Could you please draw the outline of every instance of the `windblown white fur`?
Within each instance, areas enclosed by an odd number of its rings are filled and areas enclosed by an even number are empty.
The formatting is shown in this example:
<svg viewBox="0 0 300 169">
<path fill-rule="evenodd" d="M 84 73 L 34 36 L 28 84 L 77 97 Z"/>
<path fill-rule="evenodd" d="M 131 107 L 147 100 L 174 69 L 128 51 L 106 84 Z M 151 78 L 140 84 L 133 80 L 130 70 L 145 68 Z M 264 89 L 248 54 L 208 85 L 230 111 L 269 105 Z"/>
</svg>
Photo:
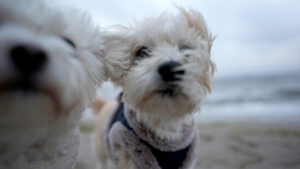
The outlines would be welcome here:
<svg viewBox="0 0 300 169">
<path fill-rule="evenodd" d="M 74 167 L 78 149 L 79 140 L 78 125 L 81 117 L 81 113 L 94 99 L 96 85 L 101 83 L 104 79 L 103 63 L 96 58 L 101 54 L 100 50 L 104 50 L 101 46 L 103 42 L 98 27 L 94 25 L 86 14 L 74 10 L 64 9 L 51 5 L 51 1 L 27 0 L 29 1 L 15 0 L 0 0 L 0 169 L 70 169 Z M 16 69 L 11 61 L 10 50 L 17 45 L 24 45 L 33 46 L 44 52 L 47 56 L 47 62 L 43 68 L 31 78 L 37 90 L 31 91 L 14 90 L 8 86 L 22 76 Z M 75 49 L 70 43 L 65 40 L 67 38 L 75 44 Z"/>
<path fill-rule="evenodd" d="M 110 42 L 115 44 L 115 48 L 110 50 L 112 55 L 108 54 L 106 62 L 106 73 L 116 85 L 122 86 L 124 95 L 123 100 L 132 111 L 136 112 L 136 120 L 146 128 L 143 130 L 150 130 L 159 138 L 172 140 L 180 138 L 183 130 L 191 125 L 194 121 L 194 113 L 200 110 L 201 104 L 207 93 L 211 90 L 210 86 L 215 67 L 210 55 L 212 43 L 214 39 L 208 30 L 205 22 L 201 14 L 194 10 L 187 10 L 179 8 L 178 14 L 164 13 L 157 17 L 149 17 L 128 27 L 121 27 L 119 30 L 123 36 L 111 36 Z M 171 82 L 165 82 L 162 78 L 158 71 L 160 65 L 172 60 L 182 64 L 175 69 L 186 73 L 176 75 L 182 80 Z M 138 168 L 124 155 L 119 155 L 119 166 L 126 166 L 127 163 L 131 168 Z M 141 49 L 146 49 L 148 53 L 146 57 L 138 58 L 138 54 Z M 172 89 L 172 96 L 163 94 L 166 89 Z M 103 153 L 98 150 L 100 161 L 105 162 Z"/>
</svg>

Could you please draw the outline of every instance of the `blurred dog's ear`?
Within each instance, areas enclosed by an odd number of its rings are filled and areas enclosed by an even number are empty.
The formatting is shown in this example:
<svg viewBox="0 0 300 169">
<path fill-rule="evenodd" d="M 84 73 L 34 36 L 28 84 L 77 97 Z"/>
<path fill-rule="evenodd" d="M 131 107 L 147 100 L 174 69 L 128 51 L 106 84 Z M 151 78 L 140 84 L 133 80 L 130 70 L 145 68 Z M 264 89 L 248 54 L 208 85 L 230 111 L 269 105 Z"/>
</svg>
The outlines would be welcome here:
<svg viewBox="0 0 300 169">
<path fill-rule="evenodd" d="M 104 63 L 105 71 L 105 76 L 111 80 L 114 84 L 121 86 L 123 85 L 123 79 L 129 69 L 130 69 L 131 63 L 132 40 L 128 32 L 125 27 L 121 27 L 120 29 L 115 29 L 111 31 L 106 31 L 103 35 L 102 37 L 103 41 L 102 48 L 98 50 L 98 56 L 100 60 Z"/>
<path fill-rule="evenodd" d="M 189 10 L 188 11 L 183 8 L 179 7 L 177 7 L 180 12 L 184 18 L 188 26 L 189 27 L 195 30 L 199 33 L 199 35 L 207 45 L 206 44 L 207 48 L 206 49 L 209 55 L 208 62 L 208 63 L 203 71 L 203 75 L 200 80 L 201 82 L 208 92 L 211 92 L 211 79 L 214 73 L 216 68 L 214 63 L 211 60 L 210 56 L 212 44 L 215 38 L 212 35 L 209 31 L 206 25 L 206 23 L 202 15 L 197 11 L 191 9 Z"/>
<path fill-rule="evenodd" d="M 201 83 L 205 86 L 206 90 L 206 91 L 210 93 L 211 91 L 211 79 L 214 74 L 216 68 L 215 64 L 211 61 L 210 60 L 208 65 L 207 63 L 207 65 L 203 72 L 204 74 L 205 75 L 200 78 Z"/>
</svg>

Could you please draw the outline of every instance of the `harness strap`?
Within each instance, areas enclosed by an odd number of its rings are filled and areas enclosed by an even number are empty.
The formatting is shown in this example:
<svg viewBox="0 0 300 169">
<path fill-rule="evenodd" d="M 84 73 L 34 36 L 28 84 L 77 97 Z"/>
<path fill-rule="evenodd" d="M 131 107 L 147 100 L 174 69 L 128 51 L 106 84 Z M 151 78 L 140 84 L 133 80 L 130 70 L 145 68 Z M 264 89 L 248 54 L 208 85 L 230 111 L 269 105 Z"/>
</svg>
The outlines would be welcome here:
<svg viewBox="0 0 300 169">
<path fill-rule="evenodd" d="M 147 142 L 140 138 L 133 128 L 130 126 L 125 116 L 124 111 L 124 103 L 120 101 L 118 107 L 117 111 L 114 117 L 110 126 L 110 128 L 117 122 L 119 122 L 130 131 L 134 134 L 136 138 L 138 138 L 140 142 L 150 149 L 150 150 L 162 169 L 177 169 L 181 167 L 187 157 L 187 155 L 191 146 L 191 144 L 187 146 L 187 147 L 180 150 L 174 151 L 162 151 L 154 147 Z"/>
</svg>

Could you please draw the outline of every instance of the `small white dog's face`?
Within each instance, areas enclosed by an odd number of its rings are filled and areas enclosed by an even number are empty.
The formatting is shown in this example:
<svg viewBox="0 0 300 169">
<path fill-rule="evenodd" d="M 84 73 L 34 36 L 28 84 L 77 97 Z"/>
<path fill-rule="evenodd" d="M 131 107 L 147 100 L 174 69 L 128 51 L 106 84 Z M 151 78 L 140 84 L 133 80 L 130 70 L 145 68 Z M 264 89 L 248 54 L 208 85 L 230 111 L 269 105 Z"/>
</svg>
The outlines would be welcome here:
<svg viewBox="0 0 300 169">
<path fill-rule="evenodd" d="M 59 12 L 55 9 L 51 10 L 34 0 L 31 5 L 25 4 L 30 2 L 18 0 L 9 1 L 1 0 L 0 3 L 0 109 L 1 125 L 12 125 L 12 123 L 20 125 L 24 123 L 39 123 L 43 124 L 48 120 L 54 119 L 64 116 L 69 116 L 73 111 L 80 112 L 90 103 L 94 96 L 96 83 L 103 80 L 101 69 L 102 65 L 96 57 L 99 47 L 101 43 L 97 28 L 93 26 L 88 18 L 80 13 L 73 11 L 69 13 Z"/>
<path fill-rule="evenodd" d="M 214 71 L 214 66 L 210 56 L 210 51 L 213 39 L 206 26 L 203 18 L 197 11 L 187 11 L 180 9 L 179 15 L 173 15 L 165 13 L 158 17 L 154 18 L 146 18 L 143 22 L 139 22 L 128 29 L 131 39 L 132 44 L 130 53 L 125 53 L 118 58 L 125 58 L 130 61 L 130 65 L 127 70 L 123 70 L 124 74 L 118 79 L 112 72 L 112 80 L 123 87 L 124 97 L 124 101 L 139 112 L 151 113 L 151 115 L 157 115 L 161 117 L 181 117 L 186 114 L 194 112 L 198 109 L 205 95 L 210 89 L 210 81 Z M 128 64 L 125 60 L 118 64 Z"/>
</svg>

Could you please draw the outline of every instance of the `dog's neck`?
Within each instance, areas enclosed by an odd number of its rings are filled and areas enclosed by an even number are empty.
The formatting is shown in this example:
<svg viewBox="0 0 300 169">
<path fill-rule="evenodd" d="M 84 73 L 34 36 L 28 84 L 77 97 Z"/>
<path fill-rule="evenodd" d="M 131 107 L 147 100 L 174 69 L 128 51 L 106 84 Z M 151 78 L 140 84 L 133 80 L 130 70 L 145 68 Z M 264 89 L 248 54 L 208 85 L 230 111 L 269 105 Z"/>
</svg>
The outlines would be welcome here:
<svg viewBox="0 0 300 169">
<path fill-rule="evenodd" d="M 158 137 L 162 139 L 171 139 L 169 140 L 177 139 L 181 137 L 183 132 L 188 128 L 193 127 L 194 123 L 194 115 L 192 114 L 186 115 L 182 117 L 179 118 L 169 117 L 168 116 L 164 117 L 162 115 L 158 115 L 156 116 L 152 114 L 146 113 L 138 112 L 135 114 L 138 122 L 151 131 Z"/>
</svg>

